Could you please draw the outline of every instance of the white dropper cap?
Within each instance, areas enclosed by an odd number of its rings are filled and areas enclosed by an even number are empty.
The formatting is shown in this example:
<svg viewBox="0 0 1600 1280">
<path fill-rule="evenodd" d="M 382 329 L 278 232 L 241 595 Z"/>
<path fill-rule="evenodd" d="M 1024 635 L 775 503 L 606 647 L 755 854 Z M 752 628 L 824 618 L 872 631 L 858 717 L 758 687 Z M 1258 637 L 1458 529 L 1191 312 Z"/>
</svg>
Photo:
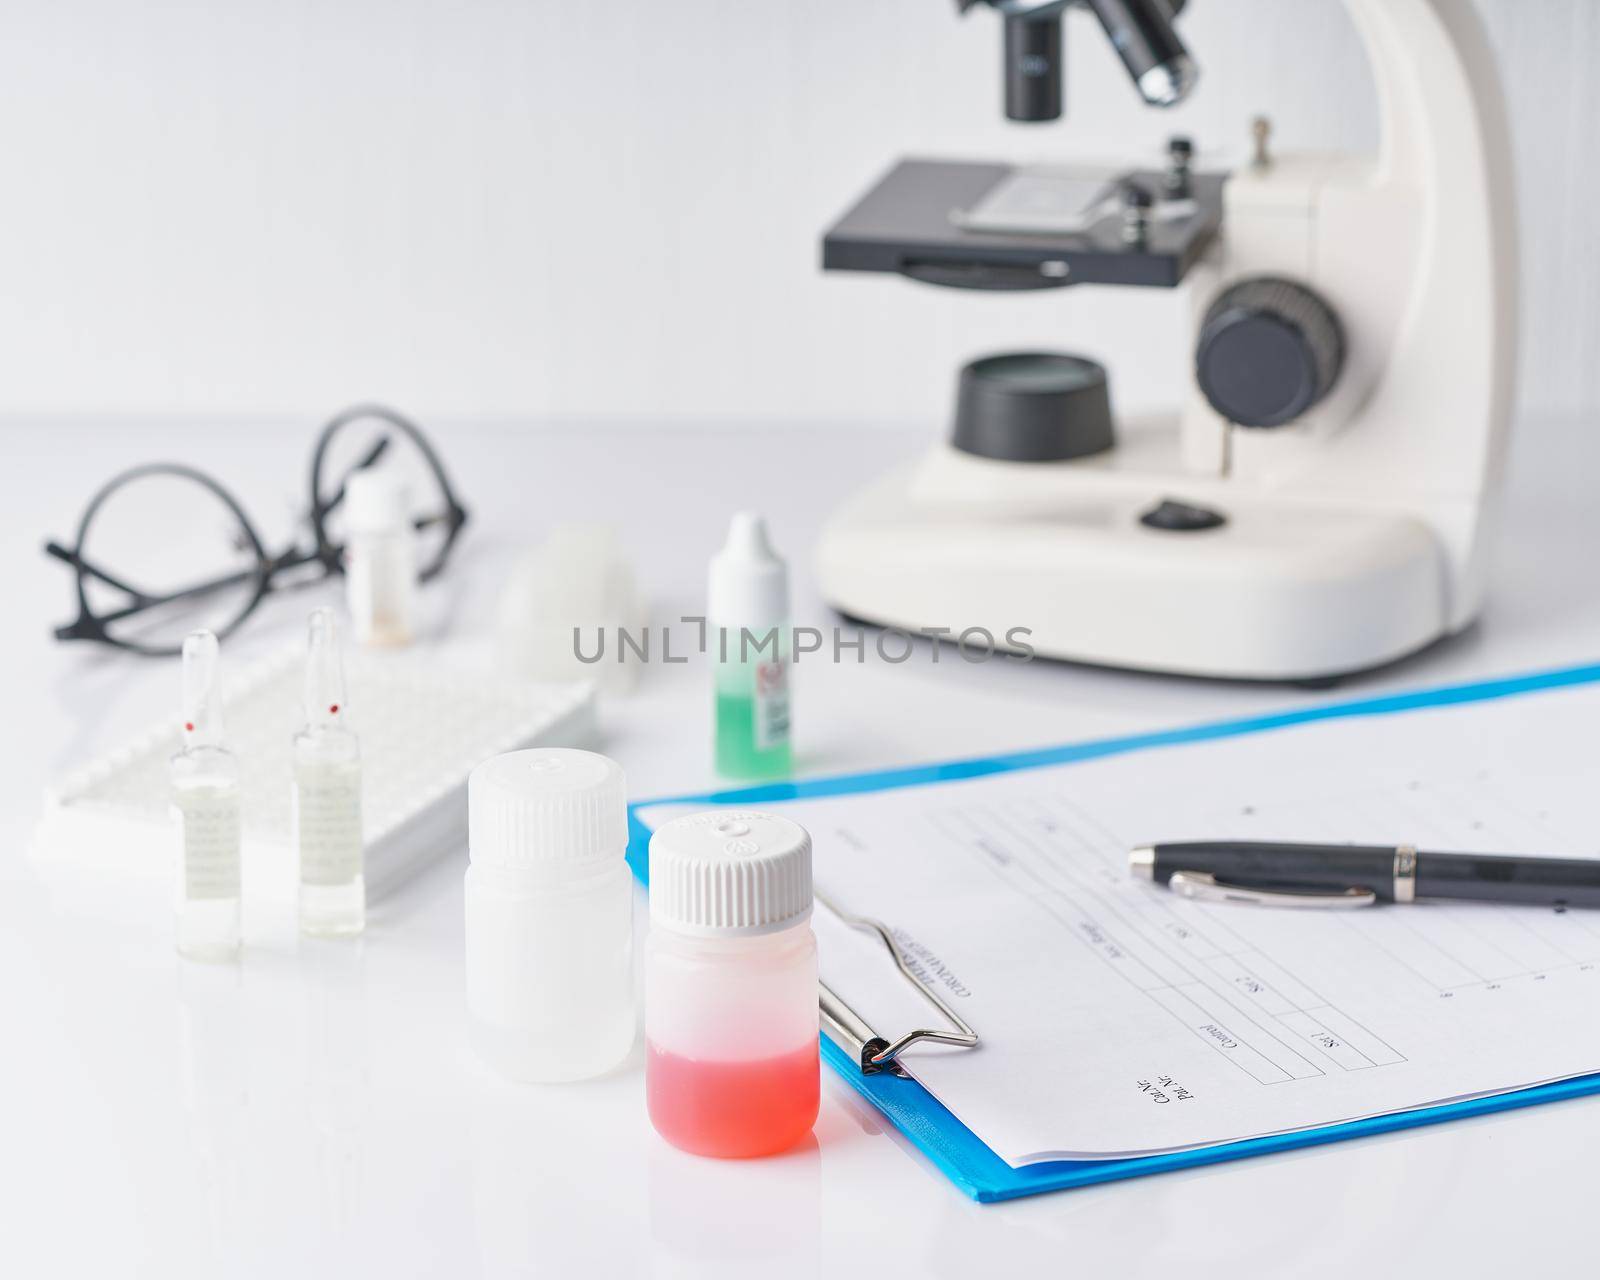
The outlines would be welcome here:
<svg viewBox="0 0 1600 1280">
<path fill-rule="evenodd" d="M 345 482 L 344 497 L 345 519 L 349 529 L 365 532 L 384 532 L 404 527 L 410 519 L 408 490 L 404 478 L 395 471 L 369 466 L 354 471 Z"/>
<path fill-rule="evenodd" d="M 813 902 L 811 839 L 804 828 L 788 819 L 754 811 L 709 811 L 672 820 L 655 831 L 649 846 L 649 895 L 652 924 L 698 936 L 751 936 L 778 932 L 810 918 Z"/>
<path fill-rule="evenodd" d="M 764 519 L 757 513 L 746 511 L 733 515 L 724 547 L 710 561 L 708 617 L 714 625 L 762 630 L 784 624 L 789 616 L 788 576 L 786 562 L 773 550 Z"/>
<path fill-rule="evenodd" d="M 218 686 L 219 641 L 210 630 L 199 630 L 187 635 L 182 646 L 182 691 L 183 741 L 186 749 L 200 747 L 222 747 L 224 739 L 220 692 Z"/>
<path fill-rule="evenodd" d="M 619 765 L 603 755 L 575 749 L 539 748 L 504 753 L 476 765 L 468 779 L 469 854 L 472 862 L 494 867 L 586 872 L 623 858 L 628 841 L 625 777 Z"/>
<path fill-rule="evenodd" d="M 307 726 L 315 728 L 342 723 L 348 716 L 347 696 L 343 672 L 342 657 L 334 615 L 331 609 L 323 607 L 315 610 L 310 616 L 308 627 L 308 647 L 305 673 L 304 704 Z"/>
</svg>

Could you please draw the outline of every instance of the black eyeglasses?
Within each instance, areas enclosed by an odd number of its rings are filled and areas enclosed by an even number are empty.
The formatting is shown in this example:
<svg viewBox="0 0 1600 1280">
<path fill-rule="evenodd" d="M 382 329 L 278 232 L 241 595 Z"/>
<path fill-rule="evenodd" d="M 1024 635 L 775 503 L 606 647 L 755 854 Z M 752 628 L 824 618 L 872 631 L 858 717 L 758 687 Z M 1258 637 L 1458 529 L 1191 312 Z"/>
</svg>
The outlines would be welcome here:
<svg viewBox="0 0 1600 1280">
<path fill-rule="evenodd" d="M 391 409 L 364 404 L 340 413 L 322 429 L 311 457 L 309 505 L 299 518 L 310 529 L 282 551 L 271 553 L 237 501 L 223 486 L 200 470 L 178 463 L 153 463 L 132 468 L 114 477 L 89 500 L 71 548 L 49 540 L 43 550 L 74 569 L 79 616 L 53 633 L 62 641 L 98 641 L 148 656 L 179 653 L 184 634 L 204 625 L 223 638 L 238 627 L 270 593 L 319 581 L 343 572 L 342 506 L 347 478 L 358 469 L 380 465 L 400 471 L 410 495 L 419 544 L 419 576 L 424 582 L 439 575 L 469 515 L 452 488 L 436 451 L 418 427 Z"/>
</svg>

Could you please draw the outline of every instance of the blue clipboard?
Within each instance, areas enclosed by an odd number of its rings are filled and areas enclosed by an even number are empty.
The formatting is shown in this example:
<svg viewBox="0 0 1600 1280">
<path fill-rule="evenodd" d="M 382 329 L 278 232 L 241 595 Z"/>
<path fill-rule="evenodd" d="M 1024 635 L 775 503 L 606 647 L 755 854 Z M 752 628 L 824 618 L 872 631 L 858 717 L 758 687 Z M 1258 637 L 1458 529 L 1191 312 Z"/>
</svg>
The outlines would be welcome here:
<svg viewBox="0 0 1600 1280">
<path fill-rule="evenodd" d="M 1013 1168 L 998 1156 L 916 1081 L 886 1073 L 864 1076 L 855 1060 L 825 1035 L 821 1037 L 821 1057 L 892 1122 L 962 1191 L 979 1202 L 992 1202 L 1420 1126 L 1460 1118 L 1600 1093 L 1600 1073 L 1493 1096 L 1170 1154 L 1099 1161 L 1053 1161 Z M 1226 738 L 1326 720 L 1396 714 L 1418 709 L 1488 701 L 1535 692 L 1600 682 L 1600 663 L 1391 695 L 1333 702 L 1287 712 L 1213 722 L 1174 730 L 1082 742 L 1024 752 L 897 769 L 664 798 L 630 805 L 629 863 L 640 880 L 648 883 L 648 829 L 637 816 L 636 809 L 660 803 L 754 804 L 891 790 L 1088 760 L 1150 748 Z"/>
</svg>

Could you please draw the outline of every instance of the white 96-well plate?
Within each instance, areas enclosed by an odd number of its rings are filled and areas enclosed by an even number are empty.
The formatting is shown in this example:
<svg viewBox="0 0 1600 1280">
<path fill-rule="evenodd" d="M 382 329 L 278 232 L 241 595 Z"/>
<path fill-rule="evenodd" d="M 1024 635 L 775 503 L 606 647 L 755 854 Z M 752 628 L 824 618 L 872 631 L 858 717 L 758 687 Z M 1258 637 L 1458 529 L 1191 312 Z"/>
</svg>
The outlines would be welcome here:
<svg viewBox="0 0 1600 1280">
<path fill-rule="evenodd" d="M 592 685 L 582 684 L 521 685 L 474 674 L 454 674 L 412 656 L 347 656 L 351 729 L 359 736 L 363 766 L 362 797 L 368 900 L 380 897 L 430 861 L 466 846 L 466 781 L 472 766 L 491 755 L 532 746 L 581 746 L 594 732 Z M 169 870 L 176 846 L 170 815 L 168 761 L 180 744 L 177 717 L 63 781 L 48 798 L 34 850 L 40 859 L 131 872 Z M 253 668 L 224 690 L 224 730 L 240 769 L 245 893 L 249 897 L 292 904 L 298 880 L 291 826 L 291 740 L 302 725 L 303 656 L 296 652 Z"/>
</svg>

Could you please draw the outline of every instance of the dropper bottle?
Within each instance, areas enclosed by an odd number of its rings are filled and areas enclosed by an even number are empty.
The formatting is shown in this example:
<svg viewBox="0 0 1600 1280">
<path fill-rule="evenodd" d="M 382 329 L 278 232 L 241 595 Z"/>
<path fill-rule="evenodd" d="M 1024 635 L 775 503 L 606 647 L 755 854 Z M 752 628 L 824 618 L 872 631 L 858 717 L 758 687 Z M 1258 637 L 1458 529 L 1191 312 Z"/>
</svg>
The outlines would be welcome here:
<svg viewBox="0 0 1600 1280">
<path fill-rule="evenodd" d="M 715 681 L 715 766 L 718 773 L 729 778 L 755 779 L 787 776 L 791 767 L 789 666 L 791 659 L 788 631 L 789 607 L 787 566 L 772 548 L 764 519 L 751 511 L 734 515 L 724 547 L 710 561 L 708 607 Z"/>
<path fill-rule="evenodd" d="M 347 723 L 349 712 L 340 648 L 332 610 L 320 607 L 310 615 L 305 681 L 305 726 L 293 739 L 293 819 L 299 867 L 299 911 L 302 933 L 320 936 L 358 935 L 365 925 L 365 894 L 361 804 L 361 771 L 358 739 Z"/>
<path fill-rule="evenodd" d="M 168 763 L 172 802 L 179 832 L 179 866 L 176 882 L 176 946 L 186 958 L 212 962 L 233 960 L 239 950 L 241 877 L 239 779 L 237 761 L 225 746 L 217 676 L 219 647 L 215 634 L 202 629 L 187 636 L 182 647 L 182 747 Z"/>
</svg>

